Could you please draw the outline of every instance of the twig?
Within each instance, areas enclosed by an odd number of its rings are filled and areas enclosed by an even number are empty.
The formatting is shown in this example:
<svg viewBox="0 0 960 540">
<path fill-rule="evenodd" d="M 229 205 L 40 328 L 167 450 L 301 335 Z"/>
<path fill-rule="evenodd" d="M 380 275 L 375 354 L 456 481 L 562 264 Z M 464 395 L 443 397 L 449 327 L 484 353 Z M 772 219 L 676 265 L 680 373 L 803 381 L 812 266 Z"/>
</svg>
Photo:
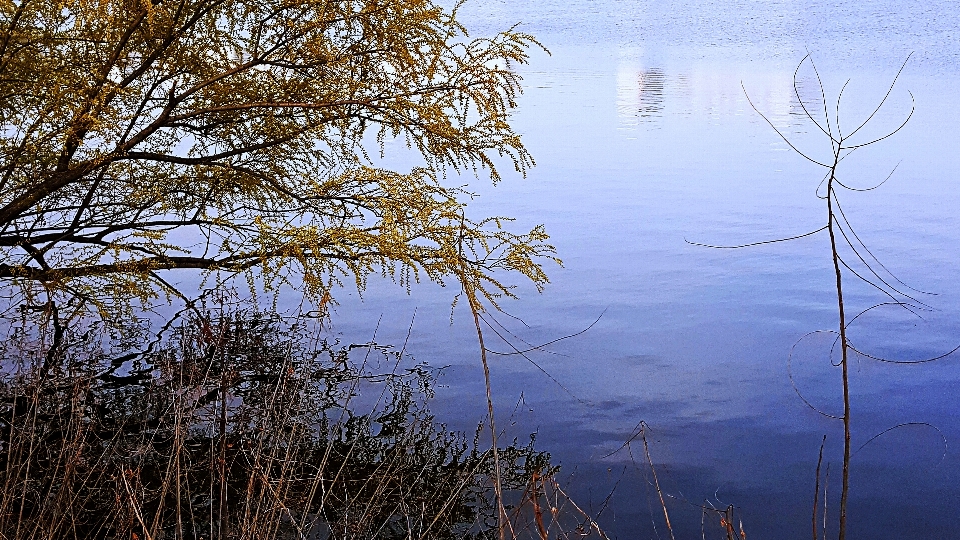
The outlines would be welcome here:
<svg viewBox="0 0 960 540">
<path fill-rule="evenodd" d="M 653 476 L 655 488 L 658 494 L 668 530 L 670 534 L 671 540 L 675 540 L 674 534 L 665 501 L 658 479 L 657 473 L 652 461 L 649 451 L 646 436 L 646 432 L 647 426 L 645 422 L 641 422 L 641 430 L 640 434 L 643 444 L 645 455 Z"/>
<path fill-rule="evenodd" d="M 820 481 L 820 473 L 825 442 L 827 437 L 824 435 L 823 440 L 820 447 L 818 460 L 816 470 L 815 493 L 814 497 L 812 515 L 812 539 L 817 540 L 817 516 L 819 499 Z"/>
</svg>

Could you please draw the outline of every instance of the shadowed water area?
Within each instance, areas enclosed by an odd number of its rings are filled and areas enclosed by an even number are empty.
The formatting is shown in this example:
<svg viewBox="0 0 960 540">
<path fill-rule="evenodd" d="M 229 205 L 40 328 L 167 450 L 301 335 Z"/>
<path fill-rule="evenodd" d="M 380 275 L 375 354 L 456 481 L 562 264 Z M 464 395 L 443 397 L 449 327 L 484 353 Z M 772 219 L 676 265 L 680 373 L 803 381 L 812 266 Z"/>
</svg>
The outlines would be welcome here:
<svg viewBox="0 0 960 540">
<path fill-rule="evenodd" d="M 534 51 L 529 65 L 520 67 L 526 85 L 514 122 L 538 162 L 526 180 L 507 173 L 499 186 L 465 176 L 479 196 L 472 204 L 474 215 L 517 216 L 516 231 L 544 223 L 565 265 L 547 267 L 552 282 L 542 295 L 521 285 L 518 300 L 505 300 L 496 330 L 520 350 L 589 328 L 587 332 L 526 354 L 490 356 L 499 427 L 511 438 L 537 431 L 538 448 L 551 452 L 572 495 L 615 538 L 668 538 L 639 440 L 625 447 L 641 420 L 650 425 L 649 445 L 678 538 L 700 537 L 701 505 L 739 507 L 748 539 L 809 539 L 816 464 L 822 437 L 827 435 L 823 468 L 829 463 L 827 535 L 835 536 L 842 450 L 842 423 L 813 411 L 794 391 L 789 374 L 810 404 L 833 416 L 841 413 L 840 370 L 829 363 L 833 335 L 806 333 L 837 328 L 835 281 L 826 234 L 738 250 L 712 250 L 686 242 L 735 245 L 803 234 L 826 224 L 826 207 L 816 194 L 824 172 L 792 151 L 770 123 L 810 156 L 829 159 L 830 143 L 803 112 L 801 99 L 818 119 L 823 115 L 820 85 L 809 63 L 793 74 L 808 51 L 818 68 L 831 114 L 844 81 L 839 128 L 849 130 L 867 118 L 912 52 L 889 99 L 862 136 L 885 135 L 916 108 L 908 124 L 894 136 L 853 154 L 840 171 L 850 187 L 872 187 L 897 170 L 878 190 L 839 193 L 845 216 L 872 253 L 905 284 L 936 295 L 906 291 L 936 309 L 915 315 L 895 307 L 872 310 L 850 326 L 850 338 L 859 350 L 904 361 L 936 356 L 960 345 L 960 131 L 960 13 L 953 2 L 830 2 L 796 1 L 652 2 L 627 0 L 520 2 L 474 0 L 460 14 L 474 36 L 516 25 L 537 37 L 552 54 Z M 880 363 L 855 354 L 851 359 L 853 449 L 890 427 L 905 423 L 855 452 L 851 467 L 850 538 L 957 538 L 960 532 L 960 352 L 936 362 L 914 365 Z M 471 429 L 485 414 L 483 382 L 473 324 L 461 303 L 450 312 L 456 289 L 419 284 L 410 294 L 386 281 L 373 281 L 362 299 L 343 293 L 333 327 L 345 339 L 401 344 L 420 361 L 445 368 L 434 409 L 452 427 Z M 889 299 L 848 272 L 847 303 L 853 313 Z M 513 350 L 488 328 L 488 347 L 507 354 Z"/>
</svg>

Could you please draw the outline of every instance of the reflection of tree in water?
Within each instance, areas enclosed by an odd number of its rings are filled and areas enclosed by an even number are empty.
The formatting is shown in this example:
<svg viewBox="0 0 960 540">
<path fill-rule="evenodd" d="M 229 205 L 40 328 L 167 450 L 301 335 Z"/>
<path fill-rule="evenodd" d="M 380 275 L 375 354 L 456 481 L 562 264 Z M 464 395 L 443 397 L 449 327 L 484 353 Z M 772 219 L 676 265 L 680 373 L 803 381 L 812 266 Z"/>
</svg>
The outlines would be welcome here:
<svg viewBox="0 0 960 540">
<path fill-rule="evenodd" d="M 640 117 L 645 117 L 658 116 L 663 109 L 664 93 L 666 80 L 666 76 L 661 68 L 652 68 L 641 71 L 638 76 L 638 92 L 639 104 L 638 113 Z"/>
<path fill-rule="evenodd" d="M 428 408 L 435 373 L 420 363 L 409 367 L 402 352 L 373 343 L 345 346 L 321 340 L 306 320 L 285 321 L 273 314 L 248 311 L 199 311 L 140 352 L 108 354 L 107 338 L 92 329 L 81 336 L 69 329 L 49 368 L 40 366 L 47 355 L 43 348 L 26 346 L 30 336 L 19 334 L 0 347 L 0 539 L 57 538 L 63 540 L 137 539 L 224 540 L 251 538 L 270 540 L 388 540 L 415 537 L 421 540 L 494 539 L 498 529 L 492 479 L 496 465 L 491 452 L 478 447 L 479 432 L 472 438 L 437 423 Z M 548 455 L 534 451 L 531 444 L 511 444 L 499 450 L 499 474 L 511 514 L 510 526 L 533 535 L 532 514 L 543 531 L 568 530 L 578 517 L 543 516 L 539 506 L 553 485 Z"/>
<path fill-rule="evenodd" d="M 642 69 L 635 66 L 623 66 L 618 73 L 617 87 L 618 113 L 621 124 L 629 126 L 635 126 L 639 123 L 662 117 L 665 104 L 665 91 L 671 91 L 684 90 L 687 86 L 688 82 L 684 76 L 678 76 L 668 82 L 667 77 L 663 69 L 657 67 Z"/>
</svg>

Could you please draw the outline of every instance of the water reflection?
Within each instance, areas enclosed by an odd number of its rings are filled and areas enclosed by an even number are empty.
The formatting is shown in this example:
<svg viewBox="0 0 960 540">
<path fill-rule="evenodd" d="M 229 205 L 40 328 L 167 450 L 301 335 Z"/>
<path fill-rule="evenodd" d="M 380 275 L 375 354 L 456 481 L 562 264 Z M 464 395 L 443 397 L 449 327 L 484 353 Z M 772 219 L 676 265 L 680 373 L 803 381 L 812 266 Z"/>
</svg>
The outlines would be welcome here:
<svg viewBox="0 0 960 540">
<path fill-rule="evenodd" d="M 667 83 L 667 79 L 663 69 L 654 67 L 636 72 L 625 70 L 619 70 L 617 76 L 617 102 L 622 124 L 631 125 L 661 116 L 664 106 L 664 97 Z"/>
<path fill-rule="evenodd" d="M 616 103 L 620 128 L 632 129 L 642 125 L 654 127 L 667 115 L 696 116 L 716 125 L 726 116 L 754 115 L 758 121 L 762 119 L 758 111 L 778 129 L 787 132 L 802 132 L 811 125 L 808 115 L 821 120 L 824 111 L 817 79 L 809 77 L 798 77 L 796 87 L 792 70 L 760 74 L 729 73 L 710 66 L 699 66 L 688 72 L 671 73 L 665 67 L 639 67 L 635 61 L 625 61 L 618 64 L 616 76 Z"/>
</svg>

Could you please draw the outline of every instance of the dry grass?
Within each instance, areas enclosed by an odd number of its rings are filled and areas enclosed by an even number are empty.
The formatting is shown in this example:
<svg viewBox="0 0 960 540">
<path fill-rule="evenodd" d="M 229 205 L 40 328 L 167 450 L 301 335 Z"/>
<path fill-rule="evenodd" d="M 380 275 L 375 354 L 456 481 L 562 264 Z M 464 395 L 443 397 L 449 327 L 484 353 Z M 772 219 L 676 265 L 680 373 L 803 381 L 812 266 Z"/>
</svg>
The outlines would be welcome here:
<svg viewBox="0 0 960 540">
<path fill-rule="evenodd" d="M 373 344 L 342 346 L 319 340 L 300 322 L 289 324 L 260 312 L 221 312 L 196 316 L 173 328 L 142 352 L 121 354 L 104 346 L 96 331 L 69 332 L 52 357 L 39 340 L 19 336 L 6 342 L 0 390 L 0 539 L 253 539 L 492 538 L 498 536 L 497 506 L 492 495 L 493 454 L 478 447 L 479 433 L 472 439 L 439 426 L 427 408 L 433 376 L 423 365 L 399 369 L 408 363 L 398 351 Z M 577 514 L 552 479 L 548 455 L 535 451 L 531 443 L 500 448 L 499 461 L 511 536 L 539 538 L 601 534 L 589 518 Z"/>
</svg>

